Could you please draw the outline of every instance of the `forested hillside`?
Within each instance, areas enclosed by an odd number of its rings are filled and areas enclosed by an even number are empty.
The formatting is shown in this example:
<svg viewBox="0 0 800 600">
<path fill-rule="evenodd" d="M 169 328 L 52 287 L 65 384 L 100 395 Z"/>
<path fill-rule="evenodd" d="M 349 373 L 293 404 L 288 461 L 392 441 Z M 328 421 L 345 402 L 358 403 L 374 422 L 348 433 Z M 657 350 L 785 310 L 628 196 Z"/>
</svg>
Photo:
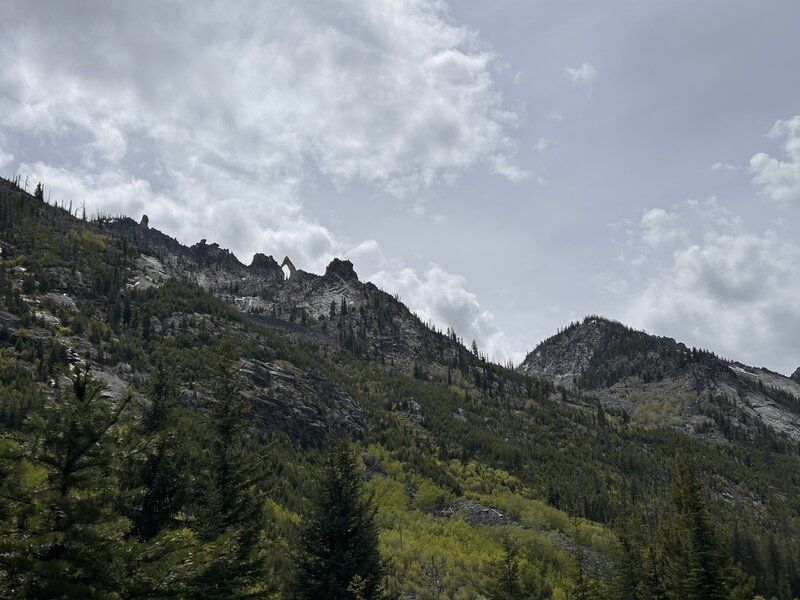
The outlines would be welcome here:
<svg viewBox="0 0 800 600">
<path fill-rule="evenodd" d="M 463 345 L 456 332 L 440 333 L 424 325 L 397 299 L 357 279 L 351 265 L 335 260 L 324 275 L 279 276 L 265 256 L 246 268 L 227 252 L 204 242 L 188 249 L 148 226 L 122 217 L 90 220 L 1 181 L 0 202 L 0 596 L 12 598 L 558 598 L 794 598 L 800 595 L 800 467 L 797 440 L 765 430 L 755 435 L 702 436 L 700 430 L 644 418 L 610 402 L 597 390 L 632 377 L 664 379 L 664 365 L 647 360 L 589 364 L 581 380 L 494 365 Z M 796 414 L 791 393 L 783 401 Z M 622 356 L 619 344 L 605 349 Z M 665 352 L 663 360 L 685 360 Z"/>
</svg>

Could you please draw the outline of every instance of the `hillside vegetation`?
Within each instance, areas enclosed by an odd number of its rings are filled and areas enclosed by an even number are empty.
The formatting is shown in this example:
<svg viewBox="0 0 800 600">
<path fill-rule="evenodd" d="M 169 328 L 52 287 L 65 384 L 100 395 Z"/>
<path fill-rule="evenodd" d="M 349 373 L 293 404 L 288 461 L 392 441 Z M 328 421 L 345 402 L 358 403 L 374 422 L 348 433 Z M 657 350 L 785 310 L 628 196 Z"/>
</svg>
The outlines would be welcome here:
<svg viewBox="0 0 800 600">
<path fill-rule="evenodd" d="M 2 181 L 0 199 L 0 593 L 3 597 L 148 598 L 314 597 L 313 584 L 348 578 L 333 598 L 493 598 L 793 598 L 800 595 L 800 473 L 796 440 L 768 426 L 759 432 L 704 437 L 697 427 L 669 426 L 660 413 L 684 415 L 683 388 L 662 388 L 656 417 L 611 402 L 601 391 L 632 378 L 666 381 L 671 363 L 701 364 L 711 355 L 664 355 L 663 363 L 627 361 L 600 367 L 596 357 L 576 376 L 493 365 L 464 345 L 455 332 L 442 333 L 421 323 L 399 300 L 358 279 L 340 260 L 323 276 L 304 274 L 284 281 L 262 262 L 246 267 L 213 244 L 186 248 L 159 232 L 124 218 L 86 221 Z M 797 398 L 787 391 L 773 400 L 795 415 Z M 715 423 L 721 395 L 702 414 Z M 339 514 L 332 490 L 352 509 Z M 335 540 L 332 561 L 320 540 Z M 622 355 L 616 345 L 602 348 L 609 358 Z M 362 541 L 357 549 L 346 543 L 353 536 Z"/>
</svg>

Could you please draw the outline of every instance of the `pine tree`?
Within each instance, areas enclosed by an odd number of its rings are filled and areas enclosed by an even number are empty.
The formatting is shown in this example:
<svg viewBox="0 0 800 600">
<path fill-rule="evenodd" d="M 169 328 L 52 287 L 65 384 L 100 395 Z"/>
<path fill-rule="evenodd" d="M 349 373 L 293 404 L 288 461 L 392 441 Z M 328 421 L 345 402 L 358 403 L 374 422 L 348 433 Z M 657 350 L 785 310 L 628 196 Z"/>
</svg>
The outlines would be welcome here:
<svg viewBox="0 0 800 600">
<path fill-rule="evenodd" d="M 676 460 L 672 475 L 672 515 L 662 526 L 659 532 L 659 559 L 663 587 L 667 598 L 678 600 L 714 600 L 728 598 L 725 579 L 725 564 L 724 555 L 711 524 L 707 508 L 702 498 L 694 466 L 682 457 Z"/>
<path fill-rule="evenodd" d="M 130 478 L 129 486 L 142 489 L 141 499 L 132 516 L 135 534 L 142 540 L 150 540 L 164 529 L 175 525 L 175 518 L 182 509 L 186 501 L 190 486 L 187 480 L 188 466 L 188 457 L 178 430 L 178 400 L 177 391 L 163 363 L 159 362 L 150 383 L 149 404 L 145 409 L 137 433 L 149 442 L 149 451 L 144 461 Z"/>
<path fill-rule="evenodd" d="M 264 459 L 252 446 L 246 433 L 245 402 L 240 393 L 238 375 L 230 366 L 222 366 L 217 379 L 214 403 L 208 412 L 207 426 L 209 434 L 209 443 L 202 456 L 202 476 L 197 485 L 196 528 L 201 540 L 212 547 L 220 545 L 227 550 L 203 572 L 194 583 L 196 597 L 221 599 L 264 596 L 267 590 L 263 577 L 263 558 L 261 550 L 261 534 L 264 524 L 263 504 L 259 487 L 264 478 Z"/>
<path fill-rule="evenodd" d="M 503 553 L 502 557 L 494 566 L 491 576 L 491 587 L 488 596 L 491 600 L 520 600 L 527 597 L 524 592 L 520 577 L 519 560 L 517 549 L 507 534 L 501 538 L 501 546 Z"/>
<path fill-rule="evenodd" d="M 374 519 L 376 509 L 371 497 L 366 496 L 362 489 L 362 472 L 352 448 L 347 443 L 340 443 L 328 453 L 318 487 L 313 496 L 314 506 L 302 532 L 300 553 L 297 557 L 298 575 L 294 597 L 308 600 L 324 598 L 330 600 L 370 600 L 383 596 L 384 570 L 378 547 L 378 534 Z"/>
<path fill-rule="evenodd" d="M 138 491 L 121 485 L 125 465 L 142 452 L 141 439 L 128 434 L 136 427 L 131 394 L 114 401 L 101 395 L 102 386 L 90 377 L 87 369 L 77 368 L 72 392 L 46 401 L 43 409 L 28 418 L 26 433 L 16 440 L 0 439 L 0 496 L 3 500 L 0 515 L 0 598 L 98 598 L 185 597 L 190 581 L 219 553 L 216 547 L 200 548 L 189 530 L 161 531 L 148 542 L 139 542 L 131 532 L 131 521 L 127 518 Z"/>
<path fill-rule="evenodd" d="M 120 500 L 118 473 L 124 457 L 120 441 L 123 416 L 131 400 L 130 393 L 114 403 L 102 397 L 100 386 L 79 368 L 76 375 L 72 394 L 47 401 L 43 411 L 29 418 L 30 436 L 19 445 L 7 441 L 3 454 L 9 462 L 2 485 L 2 496 L 12 499 L 10 518 L 3 521 L 0 548 L 0 565 L 6 597 L 106 597 L 125 586 L 123 576 L 116 567 L 124 554 L 124 537 L 129 529 L 129 522 L 114 510 Z"/>
</svg>

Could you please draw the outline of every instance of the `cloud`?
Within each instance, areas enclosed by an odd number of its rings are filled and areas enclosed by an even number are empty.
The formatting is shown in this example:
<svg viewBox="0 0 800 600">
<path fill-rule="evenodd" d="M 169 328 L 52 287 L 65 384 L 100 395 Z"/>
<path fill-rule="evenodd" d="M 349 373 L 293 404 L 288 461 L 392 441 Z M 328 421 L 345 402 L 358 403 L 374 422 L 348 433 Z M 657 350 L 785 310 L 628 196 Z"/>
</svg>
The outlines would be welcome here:
<svg viewBox="0 0 800 600">
<path fill-rule="evenodd" d="M 181 205 L 154 189 L 148 180 L 136 177 L 123 170 L 109 168 L 97 173 L 84 169 L 57 167 L 41 163 L 21 164 L 19 171 L 30 174 L 31 181 L 45 181 L 45 196 L 60 205 L 73 206 L 73 213 L 85 203 L 88 218 L 100 214 L 112 215 L 125 214 L 136 219 L 146 213 L 152 226 L 178 237 L 182 243 L 191 244 L 212 235 L 228 244 L 242 262 L 249 262 L 250 255 L 242 252 L 243 248 L 279 255 L 290 255 L 299 268 L 321 272 L 332 256 L 345 253 L 346 245 L 327 229 L 304 215 L 297 201 L 292 182 L 288 181 L 283 188 L 273 185 L 271 203 L 247 196 L 247 188 L 228 176 L 206 189 L 205 184 L 177 176 L 175 186 L 184 191 L 187 198 L 218 197 L 214 203 Z"/>
<path fill-rule="evenodd" d="M 492 76 L 495 57 L 483 47 L 476 31 L 453 24 L 441 0 L 339 1 L 299 5 L 290 1 L 229 3 L 210 0 L 199 10 L 189 1 L 50 5 L 11 0 L 3 17 L 16 25 L 0 38 L 0 112 L 3 116 L 0 132 L 30 143 L 14 152 L 20 160 L 51 178 L 46 183 L 63 196 L 80 194 L 92 204 L 111 210 L 149 210 L 153 225 L 188 239 L 215 236 L 242 257 L 257 251 L 298 253 L 312 264 L 324 264 L 326 254 L 348 246 L 303 212 L 302 192 L 321 176 L 340 186 L 362 182 L 395 196 L 406 196 L 480 166 L 513 182 L 525 179 L 529 174 L 515 163 L 516 144 L 507 132 L 519 119 L 505 108 Z"/>
<path fill-rule="evenodd" d="M 598 75 L 596 70 L 590 62 L 584 62 L 581 66 L 574 68 L 565 68 L 565 76 L 571 81 L 573 86 L 589 85 L 594 82 Z"/>
<path fill-rule="evenodd" d="M 482 308 L 475 294 L 468 291 L 466 279 L 462 276 L 450 273 L 438 265 L 432 263 L 422 274 L 412 268 L 395 263 L 369 277 L 374 283 L 391 293 L 398 293 L 403 301 L 412 310 L 424 321 L 432 323 L 443 330 L 451 326 L 468 345 L 474 338 L 482 351 L 495 360 L 513 359 L 517 363 L 524 357 L 524 353 L 513 353 L 509 351 L 509 344 L 505 334 L 496 326 L 492 313 Z"/>
<path fill-rule="evenodd" d="M 662 246 L 678 241 L 685 237 L 686 232 L 683 228 L 679 227 L 676 216 L 660 208 L 655 208 L 646 212 L 641 219 L 641 231 L 640 235 L 643 243 L 652 248 L 656 248 Z"/>
<path fill-rule="evenodd" d="M 13 163 L 14 159 L 14 155 L 10 153 L 6 152 L 0 147 L 0 169 L 4 168 Z"/>
<path fill-rule="evenodd" d="M 732 173 L 738 171 L 740 167 L 726 163 L 718 161 L 712 165 L 711 170 L 713 172 L 717 172 L 721 171 L 727 173 Z"/>
<path fill-rule="evenodd" d="M 709 229 L 698 243 L 690 243 L 675 253 L 666 268 L 650 279 L 644 288 L 629 305 L 625 317 L 632 325 L 675 337 L 698 346 L 714 345 L 714 349 L 729 357 L 751 362 L 768 359 L 771 365 L 789 372 L 795 368 L 800 349 L 800 253 L 800 245 L 773 229 L 758 233 L 747 230 L 740 222 L 728 221 L 727 227 Z"/>
<path fill-rule="evenodd" d="M 761 193 L 778 202 L 800 201 L 800 114 L 786 121 L 777 121 L 768 135 L 771 139 L 784 140 L 783 149 L 787 160 L 783 161 L 769 156 L 765 153 L 757 153 L 750 160 L 750 169 L 753 183 Z"/>
</svg>

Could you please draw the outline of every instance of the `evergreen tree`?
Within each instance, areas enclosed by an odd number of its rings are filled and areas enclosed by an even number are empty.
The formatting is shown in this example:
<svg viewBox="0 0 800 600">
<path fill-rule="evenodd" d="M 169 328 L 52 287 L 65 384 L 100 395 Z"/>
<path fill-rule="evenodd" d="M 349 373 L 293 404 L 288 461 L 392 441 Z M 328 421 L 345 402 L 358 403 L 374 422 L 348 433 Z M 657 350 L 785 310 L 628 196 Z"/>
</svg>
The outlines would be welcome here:
<svg viewBox="0 0 800 600">
<path fill-rule="evenodd" d="M 165 528 L 175 525 L 175 518 L 184 506 L 191 485 L 186 476 L 189 471 L 187 451 L 183 446 L 178 424 L 179 405 L 177 391 L 173 382 L 163 363 L 159 363 L 150 383 L 149 404 L 145 409 L 138 430 L 139 435 L 149 442 L 149 451 L 144 461 L 130 478 L 129 486 L 142 489 L 141 499 L 132 516 L 135 534 L 142 540 L 150 540 Z"/>
<path fill-rule="evenodd" d="M 114 566 L 123 554 L 123 539 L 129 528 L 129 522 L 114 510 L 119 501 L 118 471 L 124 458 L 120 442 L 123 415 L 131 400 L 130 394 L 115 402 L 101 397 L 101 388 L 80 368 L 75 376 L 73 394 L 46 401 L 44 410 L 29 418 L 30 435 L 21 445 L 5 439 L 4 457 L 7 461 L 2 488 L 2 497 L 11 499 L 9 517 L 3 521 L 0 548 L 0 569 L 3 573 L 2 590 L 6 597 L 107 597 L 125 585 Z"/>
<path fill-rule="evenodd" d="M 259 486 L 264 479 L 264 461 L 255 449 L 247 433 L 246 406 L 239 389 L 238 374 L 228 366 L 224 366 L 218 375 L 214 402 L 208 412 L 207 424 L 209 439 L 201 460 L 202 475 L 197 484 L 196 529 L 201 540 L 212 545 L 221 545 L 227 550 L 199 576 L 194 584 L 196 597 L 221 599 L 264 596 L 267 592 L 263 576 L 263 560 L 261 544 L 261 535 L 264 524 L 263 506 Z"/>
<path fill-rule="evenodd" d="M 44 191 L 41 182 L 39 182 L 36 187 L 35 190 L 34 197 L 39 200 L 44 200 Z"/>
<path fill-rule="evenodd" d="M 362 487 L 362 472 L 352 447 L 342 442 L 328 453 L 318 487 L 313 495 L 314 507 L 306 522 L 301 539 L 301 548 L 297 561 L 298 572 L 295 597 L 303 599 L 352 600 L 369 600 L 382 597 L 384 570 L 378 547 L 378 534 L 374 519 L 376 509 L 371 497 L 365 496 Z"/>
<path fill-rule="evenodd" d="M 517 549 L 507 534 L 501 539 L 501 546 L 503 553 L 502 557 L 494 566 L 491 578 L 491 587 L 488 596 L 491 600 L 520 600 L 527 597 L 524 592 L 520 577 L 519 559 Z"/>
<path fill-rule="evenodd" d="M 711 524 L 707 508 L 701 495 L 701 491 L 693 465 L 681 456 L 675 462 L 672 475 L 672 515 L 661 527 L 659 533 L 659 560 L 663 587 L 667 598 L 678 600 L 719 600 L 729 597 L 724 576 L 725 570 L 724 556 Z"/>
</svg>

